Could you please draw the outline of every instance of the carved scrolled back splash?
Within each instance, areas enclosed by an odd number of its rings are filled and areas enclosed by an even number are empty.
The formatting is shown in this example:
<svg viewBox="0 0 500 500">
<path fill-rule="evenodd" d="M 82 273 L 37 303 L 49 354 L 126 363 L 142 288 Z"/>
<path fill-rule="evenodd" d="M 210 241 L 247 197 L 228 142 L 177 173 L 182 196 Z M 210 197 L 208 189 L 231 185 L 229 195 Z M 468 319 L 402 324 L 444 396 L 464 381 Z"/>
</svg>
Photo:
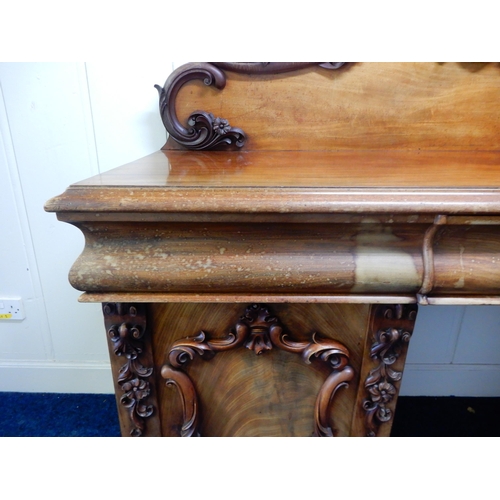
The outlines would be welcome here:
<svg viewBox="0 0 500 500">
<path fill-rule="evenodd" d="M 191 150 L 207 150 L 221 147 L 238 149 L 244 146 L 246 135 L 244 131 L 230 125 L 227 119 L 214 116 L 211 112 L 201 111 L 196 111 L 191 114 L 188 119 L 187 127 L 180 123 L 175 110 L 175 100 L 182 86 L 191 80 L 202 80 L 204 84 L 222 90 L 226 84 L 226 76 L 223 70 L 246 74 L 276 74 L 293 71 L 318 65 L 326 69 L 336 70 L 345 64 L 338 62 L 320 63 L 300 62 L 242 63 L 219 62 L 215 63 L 188 63 L 174 70 L 168 78 L 163 87 L 155 85 L 159 93 L 159 105 L 161 119 L 170 137 L 184 147 Z"/>
<path fill-rule="evenodd" d="M 328 366 L 331 372 L 321 387 L 316 399 L 314 414 L 315 427 L 314 435 L 324 437 L 334 435 L 333 427 L 329 421 L 330 408 L 333 397 L 339 388 L 345 387 L 354 376 L 354 371 L 349 364 L 349 351 L 343 344 L 331 339 L 322 339 L 314 332 L 309 341 L 293 341 L 284 330 L 277 317 L 273 315 L 265 305 L 254 304 L 248 307 L 225 338 L 209 340 L 205 332 L 200 332 L 197 336 L 179 340 L 172 345 L 168 354 L 169 362 L 162 367 L 161 374 L 167 385 L 175 386 L 179 393 L 183 410 L 183 421 L 181 432 L 182 437 L 199 436 L 199 404 L 194 382 L 181 369 L 198 357 L 209 361 L 216 353 L 244 346 L 259 356 L 275 347 L 293 353 L 301 354 L 302 358 L 306 364 L 311 364 L 314 357 Z"/>
</svg>

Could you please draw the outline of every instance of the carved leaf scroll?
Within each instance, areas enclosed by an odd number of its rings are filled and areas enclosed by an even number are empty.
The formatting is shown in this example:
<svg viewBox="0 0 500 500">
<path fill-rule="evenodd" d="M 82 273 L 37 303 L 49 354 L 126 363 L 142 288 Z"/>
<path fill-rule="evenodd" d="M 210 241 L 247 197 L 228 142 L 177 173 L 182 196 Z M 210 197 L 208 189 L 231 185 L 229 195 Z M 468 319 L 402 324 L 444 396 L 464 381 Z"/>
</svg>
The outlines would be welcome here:
<svg viewBox="0 0 500 500">
<path fill-rule="evenodd" d="M 334 432 L 329 422 L 330 406 L 334 395 L 340 387 L 345 387 L 355 374 L 349 364 L 349 352 L 343 344 L 334 340 L 319 338 L 315 332 L 309 341 L 296 342 L 288 338 L 276 316 L 272 315 L 266 306 L 254 304 L 246 309 L 245 313 L 235 325 L 227 337 L 223 339 L 208 340 L 204 331 L 197 336 L 175 341 L 168 355 L 169 363 L 162 367 L 161 373 L 167 384 L 177 387 L 183 408 L 184 420 L 181 432 L 182 437 L 199 435 L 197 427 L 199 423 L 198 412 L 198 400 L 194 385 L 189 376 L 179 370 L 198 356 L 204 359 L 210 359 L 218 352 L 244 346 L 258 355 L 261 355 L 274 347 L 293 353 L 301 354 L 305 363 L 310 364 L 315 357 L 326 364 L 332 371 L 321 387 L 316 399 L 314 414 L 315 424 L 315 436 L 333 436 Z"/>
<path fill-rule="evenodd" d="M 212 85 L 219 90 L 225 88 L 226 80 L 224 72 L 215 66 L 207 63 L 189 63 L 174 70 L 165 83 L 163 88 L 158 85 L 154 85 L 159 93 L 160 114 L 164 125 L 170 136 L 183 146 L 189 149 L 196 150 L 210 149 L 222 145 L 242 147 L 245 140 L 245 134 L 239 129 L 231 127 L 226 119 L 217 117 L 204 111 L 197 111 L 191 114 L 188 120 L 188 127 L 183 126 L 178 119 L 175 110 L 175 100 L 180 89 L 188 81 L 200 79 L 208 86 Z"/>
<path fill-rule="evenodd" d="M 197 430 L 199 415 L 198 406 L 199 404 L 195 388 L 189 376 L 180 370 L 176 370 L 165 364 L 161 370 L 161 375 L 166 381 L 167 386 L 172 386 L 176 387 L 181 398 L 181 403 L 183 410 L 183 424 L 181 428 L 181 437 L 185 437 L 200 436 Z"/>
<path fill-rule="evenodd" d="M 226 119 L 219 117 L 215 117 L 212 113 L 204 111 L 195 111 L 189 116 L 187 126 L 182 125 L 178 119 L 175 109 L 175 100 L 182 86 L 191 80 L 202 80 L 204 84 L 222 90 L 226 84 L 226 77 L 223 69 L 234 72 L 248 74 L 274 74 L 292 71 L 317 65 L 327 69 L 339 69 L 344 63 L 292 63 L 273 62 L 269 63 L 188 63 L 174 70 L 168 78 L 163 87 L 155 85 L 159 93 L 159 101 L 160 115 L 164 125 L 170 136 L 181 145 L 192 150 L 206 150 L 221 147 L 231 147 L 240 148 L 245 144 L 246 136 L 241 129 L 232 127 Z"/>
</svg>

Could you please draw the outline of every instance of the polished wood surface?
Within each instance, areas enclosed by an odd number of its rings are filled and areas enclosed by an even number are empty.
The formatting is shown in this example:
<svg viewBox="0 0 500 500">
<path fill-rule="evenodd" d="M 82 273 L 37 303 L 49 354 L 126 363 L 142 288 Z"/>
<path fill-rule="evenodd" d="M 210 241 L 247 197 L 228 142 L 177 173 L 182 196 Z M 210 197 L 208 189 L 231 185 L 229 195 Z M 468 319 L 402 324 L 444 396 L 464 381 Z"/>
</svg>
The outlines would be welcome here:
<svg viewBox="0 0 500 500">
<path fill-rule="evenodd" d="M 360 151 L 353 150 L 332 152 L 278 151 L 225 152 L 219 151 L 207 152 L 161 151 L 73 185 L 77 187 L 89 186 L 118 187 L 182 187 L 186 188 L 205 187 L 255 187 L 276 188 L 289 187 L 312 188 L 360 187 L 367 188 L 497 188 L 500 183 L 500 151 L 458 151 L 382 150 Z"/>
<path fill-rule="evenodd" d="M 211 213 L 223 214 L 250 213 L 253 221 L 269 218 L 269 213 L 282 214 L 306 213 L 311 217 L 317 214 L 350 214 L 350 221 L 361 220 L 360 214 L 409 214 L 415 222 L 427 214 L 500 214 L 500 169 L 500 153 L 493 151 L 458 152 L 389 151 L 295 152 L 209 152 L 160 151 L 144 158 L 71 186 L 66 193 L 49 201 L 46 210 L 56 211 L 63 221 L 66 212 L 71 212 L 71 221 L 82 217 L 82 213 L 102 212 L 99 217 L 111 218 L 123 212 L 141 214 L 141 220 L 175 219 L 169 213 L 184 214 L 184 220 L 211 220 Z"/>
<path fill-rule="evenodd" d="M 446 152 L 386 151 L 322 153 L 284 152 L 266 154 L 262 152 L 240 153 L 215 152 L 207 153 L 160 151 L 140 160 L 73 185 L 63 194 L 46 203 L 46 210 L 58 212 L 60 220 L 75 221 L 90 218 L 124 220 L 123 212 L 137 220 L 185 220 L 215 221 L 246 220 L 235 215 L 247 214 L 246 219 L 255 222 L 273 219 L 292 221 L 315 221 L 320 214 L 343 215 L 343 222 L 360 222 L 365 214 L 408 214 L 404 221 L 415 222 L 430 222 L 435 214 L 495 215 L 500 214 L 500 194 L 499 153 L 494 151 L 466 152 L 450 151 Z M 291 214 L 307 214 L 308 218 L 293 219 Z"/>
<path fill-rule="evenodd" d="M 227 71 L 227 84 L 223 90 L 205 86 L 200 80 L 189 83 L 182 88 L 176 100 L 176 110 L 183 123 L 194 110 L 203 110 L 228 120 L 231 126 L 242 129 L 247 137 L 244 148 L 250 150 L 317 150 L 360 149 L 496 150 L 500 149 L 499 117 L 500 113 L 499 87 L 500 69 L 498 63 L 374 63 L 352 63 L 334 71 L 316 67 L 278 75 L 243 75 Z M 178 148 L 176 144 L 169 142 L 168 148 Z"/>
</svg>

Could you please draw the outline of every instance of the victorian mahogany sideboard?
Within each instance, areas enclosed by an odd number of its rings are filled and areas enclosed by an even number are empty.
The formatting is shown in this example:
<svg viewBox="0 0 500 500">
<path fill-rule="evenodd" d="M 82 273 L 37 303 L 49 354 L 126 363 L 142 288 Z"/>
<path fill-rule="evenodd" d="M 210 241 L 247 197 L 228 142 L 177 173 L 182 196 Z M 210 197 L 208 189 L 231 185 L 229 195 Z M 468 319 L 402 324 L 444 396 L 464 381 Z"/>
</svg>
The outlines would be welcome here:
<svg viewBox="0 0 500 500">
<path fill-rule="evenodd" d="M 194 63 L 179 67 L 159 90 L 160 112 L 170 138 L 160 152 L 73 185 L 45 206 L 60 219 L 76 226 L 85 234 L 85 248 L 70 271 L 70 284 L 84 292 L 81 302 L 102 302 L 123 435 L 164 436 L 389 436 L 408 345 L 419 306 L 500 303 L 500 155 L 500 69 L 497 64 L 449 63 Z"/>
</svg>

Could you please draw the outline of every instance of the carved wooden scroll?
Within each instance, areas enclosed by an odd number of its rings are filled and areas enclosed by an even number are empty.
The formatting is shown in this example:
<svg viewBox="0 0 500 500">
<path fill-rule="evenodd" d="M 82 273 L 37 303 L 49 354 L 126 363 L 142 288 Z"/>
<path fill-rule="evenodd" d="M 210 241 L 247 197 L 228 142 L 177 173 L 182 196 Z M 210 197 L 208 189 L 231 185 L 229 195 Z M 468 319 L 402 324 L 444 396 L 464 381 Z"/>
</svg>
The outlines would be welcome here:
<svg viewBox="0 0 500 500">
<path fill-rule="evenodd" d="M 300 62 L 213 62 L 215 63 L 210 63 L 222 69 L 244 74 L 278 74 L 297 70 L 318 65 L 326 69 L 337 69 L 344 65 L 344 62 L 330 62 L 322 63 Z"/>
<path fill-rule="evenodd" d="M 339 388 L 347 385 L 354 375 L 354 371 L 349 365 L 349 352 L 345 346 L 335 340 L 319 338 L 315 332 L 309 341 L 296 342 L 290 339 L 281 326 L 277 317 L 273 316 L 265 305 L 252 305 L 246 309 L 245 313 L 235 325 L 226 338 L 209 340 L 204 332 L 195 337 L 190 337 L 175 342 L 169 352 L 169 363 L 162 367 L 161 373 L 167 384 L 175 386 L 180 394 L 183 409 L 184 419 L 180 436 L 198 436 L 199 414 L 198 409 L 199 405 L 195 387 L 189 376 L 180 370 L 197 356 L 209 360 L 218 352 L 234 349 L 243 345 L 259 356 L 275 347 L 291 352 L 300 354 L 305 363 L 310 364 L 313 358 L 317 358 L 330 367 L 332 371 L 321 387 L 316 399 L 314 414 L 315 424 L 315 436 L 333 436 L 333 430 L 329 420 L 330 405 L 334 395 Z"/>
<path fill-rule="evenodd" d="M 175 109 L 175 102 L 178 92 L 184 84 L 192 80 L 200 79 L 208 86 L 212 85 L 221 91 L 226 85 L 226 77 L 223 69 L 239 73 L 250 74 L 274 74 L 287 72 L 318 65 L 327 69 L 337 69 L 345 63 L 302 63 L 279 63 L 189 63 L 182 66 L 173 71 L 163 86 L 155 85 L 159 93 L 159 99 L 160 115 L 164 125 L 170 136 L 181 145 L 192 150 L 203 150 L 212 149 L 220 146 L 241 148 L 244 144 L 246 137 L 245 133 L 239 128 L 233 128 L 225 118 L 215 117 L 212 113 L 204 111 L 195 111 L 189 117 L 187 127 L 181 124 L 177 117 Z"/>
<path fill-rule="evenodd" d="M 153 414 L 154 406 L 150 400 L 152 385 L 150 379 L 153 373 L 153 367 L 142 365 L 146 362 L 144 337 L 146 330 L 146 323 L 145 306 L 141 304 L 105 303 L 103 307 L 104 319 L 112 351 L 117 356 L 124 358 L 125 362 L 119 370 L 116 382 L 123 392 L 120 398 L 121 405 L 128 409 L 131 425 L 130 435 L 137 437 L 143 435 L 145 427 L 145 420 Z"/>
<path fill-rule="evenodd" d="M 390 421 L 393 417 L 393 409 L 402 377 L 402 370 L 396 370 L 395 366 L 398 360 L 404 361 L 409 341 L 412 334 L 417 313 L 417 304 L 407 305 L 384 305 L 374 306 L 371 329 L 373 341 L 370 351 L 370 357 L 378 362 L 377 366 L 370 371 L 364 383 L 369 396 L 363 401 L 363 407 L 365 411 L 366 429 L 366 435 L 372 437 L 377 435 L 377 431 L 380 425 Z"/>
</svg>

